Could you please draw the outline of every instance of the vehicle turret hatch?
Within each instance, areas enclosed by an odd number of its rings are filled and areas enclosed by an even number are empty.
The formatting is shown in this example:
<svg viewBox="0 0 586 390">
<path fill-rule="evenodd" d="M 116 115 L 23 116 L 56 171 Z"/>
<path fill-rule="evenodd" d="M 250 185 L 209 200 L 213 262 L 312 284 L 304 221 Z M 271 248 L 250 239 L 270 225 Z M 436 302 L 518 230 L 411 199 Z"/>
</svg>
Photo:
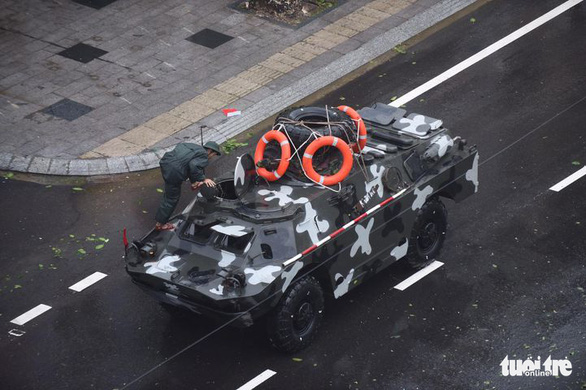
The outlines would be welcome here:
<svg viewBox="0 0 586 390">
<path fill-rule="evenodd" d="M 395 120 L 401 119 L 405 114 L 407 110 L 390 106 L 384 103 L 376 103 L 371 107 L 365 107 L 357 111 L 364 120 L 385 126 L 389 125 Z"/>
<path fill-rule="evenodd" d="M 443 123 L 441 120 L 419 114 L 413 113 L 404 118 L 398 119 L 392 124 L 392 128 L 415 137 L 422 138 L 428 138 L 432 135 L 441 127 Z"/>
</svg>

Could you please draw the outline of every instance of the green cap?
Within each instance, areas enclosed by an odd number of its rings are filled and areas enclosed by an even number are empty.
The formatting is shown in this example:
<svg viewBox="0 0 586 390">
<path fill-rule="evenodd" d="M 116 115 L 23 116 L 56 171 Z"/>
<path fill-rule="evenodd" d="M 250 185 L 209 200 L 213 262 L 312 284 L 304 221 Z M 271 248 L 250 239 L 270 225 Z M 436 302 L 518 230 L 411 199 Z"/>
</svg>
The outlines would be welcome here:
<svg viewBox="0 0 586 390">
<path fill-rule="evenodd" d="M 216 142 L 212 141 L 207 141 L 203 146 L 204 148 L 209 149 L 215 152 L 219 155 L 221 155 L 221 151 L 219 146 Z"/>
</svg>

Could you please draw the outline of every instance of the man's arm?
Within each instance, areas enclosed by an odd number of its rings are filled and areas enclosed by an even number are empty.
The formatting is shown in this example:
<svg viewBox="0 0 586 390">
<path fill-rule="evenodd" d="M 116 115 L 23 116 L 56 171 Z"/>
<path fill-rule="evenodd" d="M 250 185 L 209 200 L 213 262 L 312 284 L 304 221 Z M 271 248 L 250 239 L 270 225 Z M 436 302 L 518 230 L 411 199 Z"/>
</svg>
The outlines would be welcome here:
<svg viewBox="0 0 586 390">
<path fill-rule="evenodd" d="M 208 164 L 208 160 L 207 153 L 204 149 L 200 152 L 196 152 L 195 156 L 190 160 L 189 165 L 189 179 L 192 184 L 199 182 L 203 182 L 205 179 L 204 171 Z"/>
</svg>

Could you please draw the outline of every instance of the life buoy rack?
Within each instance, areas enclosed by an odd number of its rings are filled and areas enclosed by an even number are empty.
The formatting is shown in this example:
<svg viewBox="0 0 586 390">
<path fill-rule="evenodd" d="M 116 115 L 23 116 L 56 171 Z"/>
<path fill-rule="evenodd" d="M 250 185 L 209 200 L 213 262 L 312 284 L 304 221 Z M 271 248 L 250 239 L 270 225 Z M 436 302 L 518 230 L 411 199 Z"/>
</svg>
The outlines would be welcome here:
<svg viewBox="0 0 586 390">
<path fill-rule="evenodd" d="M 264 152 L 268 143 L 273 140 L 279 143 L 281 148 L 281 155 L 280 162 L 276 170 L 271 172 L 264 168 L 256 168 L 259 175 L 269 181 L 275 181 L 284 175 L 289 165 L 289 160 L 291 156 L 291 151 L 290 144 L 285 134 L 276 130 L 270 130 L 262 136 L 257 145 L 254 159 L 255 165 L 264 158 Z"/>
<path fill-rule="evenodd" d="M 355 123 L 358 129 L 358 140 L 357 144 L 352 144 L 352 150 L 357 153 L 359 153 L 363 150 L 366 145 L 367 139 L 367 133 L 365 124 L 358 112 L 349 106 L 342 105 L 337 107 L 337 109 L 347 114 Z"/>
<path fill-rule="evenodd" d="M 328 186 L 336 184 L 345 179 L 351 171 L 353 164 L 353 158 L 351 150 L 348 144 L 338 137 L 330 136 L 324 136 L 318 138 L 309 144 L 304 153 L 302 161 L 303 168 L 307 176 L 312 180 L 317 183 Z M 312 160 L 316 151 L 325 146 L 332 146 L 337 148 L 341 153 L 343 157 L 343 161 L 342 166 L 338 172 L 334 175 L 324 176 L 317 173 L 313 167 Z"/>
</svg>

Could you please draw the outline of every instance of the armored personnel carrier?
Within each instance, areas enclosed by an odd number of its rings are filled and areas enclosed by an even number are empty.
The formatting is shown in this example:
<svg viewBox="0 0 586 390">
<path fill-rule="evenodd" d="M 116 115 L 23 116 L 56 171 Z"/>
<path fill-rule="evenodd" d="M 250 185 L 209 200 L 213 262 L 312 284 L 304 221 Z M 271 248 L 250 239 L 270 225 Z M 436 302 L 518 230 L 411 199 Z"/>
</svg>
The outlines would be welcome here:
<svg viewBox="0 0 586 390">
<path fill-rule="evenodd" d="M 165 304 L 185 308 L 202 315 L 240 326 L 248 326 L 265 318 L 271 343 L 282 351 L 295 351 L 306 347 L 314 337 L 324 314 L 324 293 L 339 298 L 394 262 L 402 259 L 415 268 L 424 267 L 437 257 L 444 241 L 447 225 L 447 215 L 442 198 L 460 202 L 478 191 L 478 156 L 476 147 L 455 136 L 437 119 L 377 103 L 357 112 L 349 108 L 304 107 L 287 110 L 278 116 L 274 127 L 260 139 L 254 159 L 249 155 L 239 157 L 234 173 L 217 179 L 217 189 L 203 188 L 184 212 L 172 219 L 175 231 L 154 231 L 126 246 L 126 269 L 134 283 Z"/>
</svg>

